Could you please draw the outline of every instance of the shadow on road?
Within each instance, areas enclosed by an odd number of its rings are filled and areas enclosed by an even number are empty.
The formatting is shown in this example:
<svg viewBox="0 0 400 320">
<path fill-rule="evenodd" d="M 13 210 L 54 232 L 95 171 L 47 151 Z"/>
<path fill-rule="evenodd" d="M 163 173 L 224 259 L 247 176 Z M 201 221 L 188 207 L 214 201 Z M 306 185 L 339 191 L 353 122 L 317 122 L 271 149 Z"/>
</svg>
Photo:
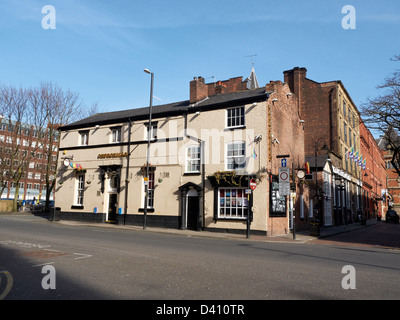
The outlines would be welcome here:
<svg viewBox="0 0 400 320">
<path fill-rule="evenodd" d="M 48 272 L 41 273 L 43 266 L 34 266 L 31 260 L 23 256 L 23 251 L 12 248 L 7 248 L 5 244 L 0 244 L 0 299 L 7 300 L 80 300 L 93 299 L 93 300 L 112 299 L 113 298 L 100 292 L 91 290 L 76 282 L 59 272 L 56 266 L 55 289 L 43 289 L 42 284 L 43 278 L 47 276 Z"/>
</svg>

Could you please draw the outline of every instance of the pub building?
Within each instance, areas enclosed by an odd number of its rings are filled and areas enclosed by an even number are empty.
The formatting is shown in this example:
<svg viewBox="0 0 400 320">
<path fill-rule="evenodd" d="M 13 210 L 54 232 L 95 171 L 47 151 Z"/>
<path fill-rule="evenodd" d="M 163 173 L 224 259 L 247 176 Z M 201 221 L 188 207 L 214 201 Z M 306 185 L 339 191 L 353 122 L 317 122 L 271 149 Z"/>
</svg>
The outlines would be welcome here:
<svg viewBox="0 0 400 320">
<path fill-rule="evenodd" d="M 303 125 L 299 118 L 297 97 L 290 92 L 288 85 L 279 81 L 272 81 L 263 87 L 259 87 L 253 69 L 251 77 L 244 80 L 240 77 L 206 84 L 203 77 L 196 77 L 190 83 L 190 100 L 151 107 L 152 117 L 149 122 L 149 107 L 97 114 L 60 128 L 60 138 L 59 159 L 63 159 L 57 173 L 56 197 L 61 219 L 143 226 L 158 227 L 267 235 L 288 234 L 293 226 L 293 213 L 308 210 L 308 190 L 302 179 L 297 178 L 296 172 L 305 166 Z M 282 195 L 279 186 L 279 169 L 282 164 L 278 156 L 283 154 L 287 155 L 287 166 L 290 170 L 290 193 Z M 296 214 L 296 227 L 305 227 L 305 223 Z"/>
</svg>

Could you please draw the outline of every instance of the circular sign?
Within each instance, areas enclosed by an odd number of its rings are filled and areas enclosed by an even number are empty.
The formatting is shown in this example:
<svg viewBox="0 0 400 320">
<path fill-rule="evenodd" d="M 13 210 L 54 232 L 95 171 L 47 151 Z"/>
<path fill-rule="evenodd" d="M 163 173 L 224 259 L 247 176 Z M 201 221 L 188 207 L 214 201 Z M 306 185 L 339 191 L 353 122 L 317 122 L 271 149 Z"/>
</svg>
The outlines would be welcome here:
<svg viewBox="0 0 400 320">
<path fill-rule="evenodd" d="M 250 182 L 250 188 L 253 190 L 255 190 L 257 185 L 256 186 L 256 182 L 255 179 L 251 179 Z"/>
<path fill-rule="evenodd" d="M 281 181 L 287 181 L 289 176 L 288 177 L 288 173 L 284 171 L 280 173 L 280 177 Z"/>
<path fill-rule="evenodd" d="M 65 159 L 63 163 L 65 167 L 68 167 L 69 165 L 69 160 L 67 159 Z"/>
<path fill-rule="evenodd" d="M 305 172 L 302 170 L 300 170 L 297 172 L 297 176 L 299 179 L 303 179 L 305 176 Z"/>
</svg>

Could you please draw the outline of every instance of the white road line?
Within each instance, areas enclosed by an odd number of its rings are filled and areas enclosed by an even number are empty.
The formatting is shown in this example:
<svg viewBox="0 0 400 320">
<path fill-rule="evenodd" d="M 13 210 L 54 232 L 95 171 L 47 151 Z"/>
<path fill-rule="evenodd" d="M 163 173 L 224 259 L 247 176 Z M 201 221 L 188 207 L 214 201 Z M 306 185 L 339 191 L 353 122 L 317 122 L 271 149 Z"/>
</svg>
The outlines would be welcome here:
<svg viewBox="0 0 400 320">
<path fill-rule="evenodd" d="M 80 259 L 92 257 L 92 255 L 85 254 L 75 253 L 73 254 L 78 255 L 82 256 L 80 257 L 73 258 L 76 259 L 74 260 Z"/>
<path fill-rule="evenodd" d="M 31 267 L 36 267 L 52 264 L 56 263 L 54 262 L 49 262 L 45 263 L 34 265 Z"/>
</svg>

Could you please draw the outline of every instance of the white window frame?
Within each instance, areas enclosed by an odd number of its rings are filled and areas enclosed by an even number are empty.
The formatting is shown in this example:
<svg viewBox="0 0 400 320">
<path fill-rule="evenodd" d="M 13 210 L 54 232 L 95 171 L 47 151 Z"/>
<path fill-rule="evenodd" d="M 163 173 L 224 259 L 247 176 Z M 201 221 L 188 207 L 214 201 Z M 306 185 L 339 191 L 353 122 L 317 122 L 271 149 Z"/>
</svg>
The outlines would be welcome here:
<svg viewBox="0 0 400 320">
<path fill-rule="evenodd" d="M 226 116 L 226 128 L 241 128 L 245 126 L 245 106 L 238 106 L 240 107 L 235 107 L 227 109 Z M 234 114 L 234 115 L 231 114 L 235 113 Z"/>
<path fill-rule="evenodd" d="M 151 123 L 150 132 L 150 140 L 155 140 L 157 137 L 157 123 Z M 149 128 L 148 123 L 145 123 L 145 139 L 148 140 L 149 131 L 148 126 Z"/>
<path fill-rule="evenodd" d="M 79 145 L 82 146 L 86 146 L 88 145 L 89 135 L 89 131 L 83 131 L 79 132 Z"/>
<path fill-rule="evenodd" d="M 85 175 L 84 173 L 83 173 L 81 174 L 77 174 L 76 179 L 75 198 L 75 205 L 79 206 L 83 206 L 84 196 Z"/>
<path fill-rule="evenodd" d="M 122 127 L 114 127 L 116 128 L 111 128 L 111 143 L 117 143 L 122 142 Z"/>
<path fill-rule="evenodd" d="M 225 163 L 226 170 L 230 170 L 232 171 L 245 169 L 247 164 L 246 153 L 246 145 L 245 141 L 233 141 L 226 144 L 225 160 L 226 164 Z M 237 168 L 234 168 L 230 166 L 234 163 L 231 164 L 229 160 L 232 159 L 241 159 L 242 157 L 244 161 L 237 163 Z M 244 153 L 240 155 L 234 155 L 235 151 L 240 152 Z M 235 149 L 235 145 L 239 145 L 240 143 L 240 148 L 236 150 Z M 232 150 L 229 149 L 232 144 L 234 146 Z M 230 155 L 230 151 L 234 152 L 232 153 L 234 154 Z"/>
<path fill-rule="evenodd" d="M 186 147 L 185 173 L 198 173 L 200 172 L 201 162 L 201 150 L 200 145 L 196 144 L 198 145 L 190 145 Z M 193 170 L 193 166 L 197 167 L 199 168 Z"/>
<path fill-rule="evenodd" d="M 153 209 L 154 207 L 154 203 L 155 177 L 155 172 L 149 172 L 148 182 L 148 186 L 147 190 L 148 194 L 147 201 L 148 199 L 147 208 L 149 209 Z M 144 195 L 143 199 L 143 203 L 145 206 L 146 195 Z M 144 209 L 144 206 L 143 207 Z"/>
<path fill-rule="evenodd" d="M 217 199 L 218 203 L 218 218 L 221 219 L 244 220 L 246 220 L 250 209 L 249 206 L 248 198 L 246 194 L 246 188 L 238 188 L 222 187 L 217 189 L 218 195 Z M 236 216 L 232 216 L 232 209 L 236 209 Z M 224 191 L 224 197 L 221 198 L 221 191 Z M 229 190 L 229 198 L 227 198 L 227 190 Z M 222 199 L 225 205 L 221 206 L 221 201 Z M 224 209 L 224 213 L 221 215 L 221 209 Z M 226 209 L 229 209 L 229 215 L 227 215 Z M 239 197 L 239 190 L 241 190 L 241 197 Z M 227 204 L 229 199 L 229 207 Z M 240 209 L 240 215 L 238 213 Z M 235 205 L 232 204 L 235 203 Z"/>
</svg>

